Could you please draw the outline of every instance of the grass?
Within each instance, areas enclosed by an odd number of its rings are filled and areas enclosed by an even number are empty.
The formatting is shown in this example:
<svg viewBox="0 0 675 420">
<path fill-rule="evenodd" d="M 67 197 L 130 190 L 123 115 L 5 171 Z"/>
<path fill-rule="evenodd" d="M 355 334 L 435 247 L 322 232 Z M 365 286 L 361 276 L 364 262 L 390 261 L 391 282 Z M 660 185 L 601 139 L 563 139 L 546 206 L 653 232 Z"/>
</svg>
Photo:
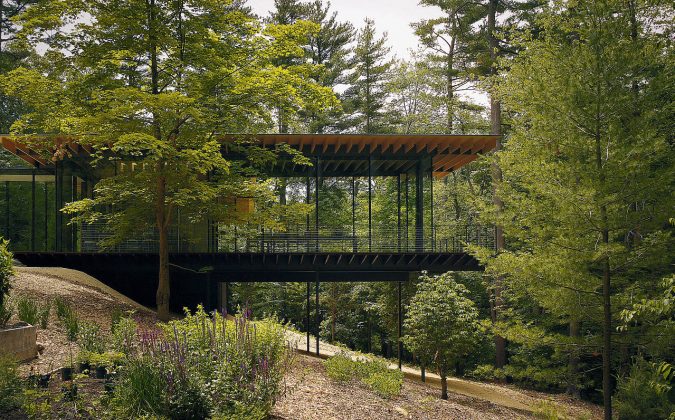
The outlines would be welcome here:
<svg viewBox="0 0 675 420">
<path fill-rule="evenodd" d="M 324 365 L 328 377 L 337 382 L 347 383 L 353 380 L 357 380 L 382 398 L 391 398 L 400 394 L 403 381 L 403 372 L 389 369 L 385 360 L 379 359 L 364 359 L 354 360 L 346 354 L 337 354 L 324 361 Z"/>
</svg>

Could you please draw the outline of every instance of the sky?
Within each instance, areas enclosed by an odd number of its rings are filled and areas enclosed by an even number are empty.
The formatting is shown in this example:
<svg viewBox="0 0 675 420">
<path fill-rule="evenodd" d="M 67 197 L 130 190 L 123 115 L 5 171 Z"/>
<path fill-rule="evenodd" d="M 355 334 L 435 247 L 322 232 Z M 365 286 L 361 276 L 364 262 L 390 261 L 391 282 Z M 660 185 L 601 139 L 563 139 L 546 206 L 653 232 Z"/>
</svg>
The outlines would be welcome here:
<svg viewBox="0 0 675 420">
<path fill-rule="evenodd" d="M 391 48 L 391 54 L 399 58 L 409 58 L 409 49 L 417 49 L 418 41 L 409 24 L 420 20 L 437 17 L 441 14 L 440 9 L 435 7 L 425 7 L 418 5 L 418 0 L 331 0 L 331 11 L 338 11 L 338 20 L 351 22 L 357 28 L 362 28 L 364 18 L 369 17 L 375 21 L 376 28 L 380 33 L 384 31 L 388 33 L 388 44 Z M 274 5 L 274 0 L 248 0 L 248 3 L 259 16 L 267 16 Z"/>
</svg>

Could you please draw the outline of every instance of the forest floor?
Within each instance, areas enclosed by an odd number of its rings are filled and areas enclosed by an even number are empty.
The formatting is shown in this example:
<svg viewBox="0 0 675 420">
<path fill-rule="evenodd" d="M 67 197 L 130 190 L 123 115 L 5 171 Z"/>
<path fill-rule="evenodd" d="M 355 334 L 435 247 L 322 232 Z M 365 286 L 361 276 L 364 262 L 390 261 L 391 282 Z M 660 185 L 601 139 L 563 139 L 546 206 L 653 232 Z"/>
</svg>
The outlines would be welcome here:
<svg viewBox="0 0 675 420">
<path fill-rule="evenodd" d="M 379 419 L 402 418 L 427 419 L 480 419 L 531 418 L 542 411 L 554 409 L 570 418 L 600 418 L 602 413 L 599 407 L 562 396 L 521 390 L 513 387 L 454 378 L 449 379 L 449 401 L 439 400 L 438 378 L 429 372 L 427 384 L 419 381 L 419 373 L 414 367 L 403 367 L 406 376 L 400 396 L 385 400 L 358 384 L 338 384 L 327 378 L 321 358 L 300 353 L 292 370 L 286 378 L 287 393 L 275 404 L 273 419 Z M 94 278 L 78 271 L 60 268 L 17 267 L 12 293 L 13 297 L 28 296 L 42 302 L 59 297 L 71 304 L 80 318 L 97 322 L 106 334 L 110 329 L 111 315 L 115 309 L 134 312 L 134 317 L 140 325 L 149 326 L 157 322 L 155 313 L 103 284 Z M 45 348 L 37 358 L 20 366 L 20 371 L 26 376 L 31 369 L 45 374 L 69 363 L 70 355 L 77 356 L 77 346 L 67 340 L 65 330 L 58 324 L 53 309 L 47 330 L 38 329 L 38 342 Z M 322 342 L 320 347 L 323 358 L 345 350 Z M 305 336 L 298 333 L 290 333 L 297 346 L 303 349 Z M 315 342 L 312 337 L 312 349 Z"/>
</svg>

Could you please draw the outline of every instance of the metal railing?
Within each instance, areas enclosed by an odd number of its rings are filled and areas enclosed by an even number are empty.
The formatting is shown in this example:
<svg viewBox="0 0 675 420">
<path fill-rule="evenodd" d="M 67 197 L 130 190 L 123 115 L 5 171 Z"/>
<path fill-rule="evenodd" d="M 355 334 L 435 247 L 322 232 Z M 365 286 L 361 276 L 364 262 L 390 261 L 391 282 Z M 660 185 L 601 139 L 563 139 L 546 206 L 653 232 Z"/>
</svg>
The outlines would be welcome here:
<svg viewBox="0 0 675 420">
<path fill-rule="evenodd" d="M 475 245 L 495 249 L 494 228 L 475 225 L 453 225 L 429 227 L 424 229 L 408 228 L 384 228 L 361 226 L 356 227 L 308 229 L 304 227 L 294 227 L 283 230 L 270 230 L 255 226 L 229 226 L 221 224 L 216 229 L 215 252 L 291 253 L 334 252 L 364 253 L 371 252 L 393 253 L 402 252 L 436 252 L 451 253 L 464 252 L 467 245 Z M 156 252 L 158 248 L 156 233 L 148 232 L 123 242 L 105 250 L 109 252 Z M 169 248 L 171 252 L 208 252 L 205 238 L 187 237 L 174 227 L 170 230 Z M 84 252 L 101 252 L 100 242 L 107 237 L 103 224 L 81 224 L 81 237 L 80 249 Z"/>
<path fill-rule="evenodd" d="M 412 228 L 404 229 L 388 229 L 374 228 L 369 232 L 367 228 L 351 229 L 341 229 L 329 228 L 274 231 L 259 229 L 253 232 L 239 229 L 219 229 L 218 249 L 222 252 L 304 253 L 311 252 L 383 252 L 387 253 L 406 252 L 464 252 L 467 245 L 476 245 L 495 249 L 494 228 L 471 225 L 458 225 L 419 229 Z"/>
</svg>

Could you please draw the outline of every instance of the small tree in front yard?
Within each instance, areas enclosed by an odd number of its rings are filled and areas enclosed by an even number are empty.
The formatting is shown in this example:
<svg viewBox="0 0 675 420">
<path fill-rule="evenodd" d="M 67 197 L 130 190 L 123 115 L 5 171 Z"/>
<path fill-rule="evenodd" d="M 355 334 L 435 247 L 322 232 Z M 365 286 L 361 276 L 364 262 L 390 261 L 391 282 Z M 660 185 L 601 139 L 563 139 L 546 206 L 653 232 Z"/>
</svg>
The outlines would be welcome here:
<svg viewBox="0 0 675 420">
<path fill-rule="evenodd" d="M 406 347 L 412 352 L 424 360 L 430 360 L 441 378 L 442 392 L 442 399 L 447 399 L 447 376 L 451 368 L 477 344 L 479 331 L 478 311 L 473 301 L 468 298 L 468 289 L 463 285 L 455 281 L 450 273 L 434 276 L 429 276 L 424 272 L 420 278 L 421 282 L 417 287 L 417 291 L 408 307 L 404 328 L 407 333 L 402 339 Z"/>
</svg>

